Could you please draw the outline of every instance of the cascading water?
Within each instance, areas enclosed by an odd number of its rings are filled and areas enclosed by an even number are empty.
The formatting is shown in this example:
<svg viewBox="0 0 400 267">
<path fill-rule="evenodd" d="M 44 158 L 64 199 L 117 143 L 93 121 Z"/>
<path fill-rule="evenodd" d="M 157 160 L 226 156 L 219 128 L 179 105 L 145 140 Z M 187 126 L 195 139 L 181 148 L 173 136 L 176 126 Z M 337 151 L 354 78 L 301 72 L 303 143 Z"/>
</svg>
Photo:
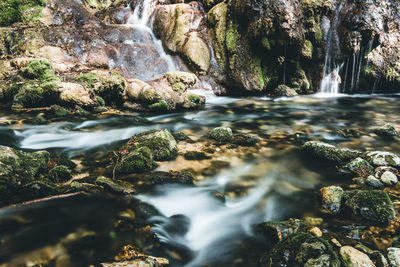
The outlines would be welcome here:
<svg viewBox="0 0 400 267">
<path fill-rule="evenodd" d="M 323 76 L 320 86 L 320 94 L 336 95 L 340 93 L 340 88 L 341 80 L 339 72 L 343 64 L 337 65 L 333 60 L 333 53 L 334 51 L 333 46 L 334 43 L 338 49 L 338 44 L 339 42 L 337 34 L 337 28 L 339 24 L 340 18 L 340 12 L 343 6 L 343 3 L 341 3 L 337 6 L 334 19 L 329 24 L 325 22 L 326 42 L 326 52 Z"/>
<path fill-rule="evenodd" d="M 174 70 L 177 68 L 171 56 L 168 55 L 164 50 L 161 40 L 157 39 L 152 30 L 152 16 L 156 6 L 157 1 L 151 0 L 145 0 L 136 4 L 133 14 L 128 18 L 126 24 L 144 32 L 150 34 L 151 38 L 160 57 L 165 60 L 168 66 L 168 70 Z"/>
</svg>

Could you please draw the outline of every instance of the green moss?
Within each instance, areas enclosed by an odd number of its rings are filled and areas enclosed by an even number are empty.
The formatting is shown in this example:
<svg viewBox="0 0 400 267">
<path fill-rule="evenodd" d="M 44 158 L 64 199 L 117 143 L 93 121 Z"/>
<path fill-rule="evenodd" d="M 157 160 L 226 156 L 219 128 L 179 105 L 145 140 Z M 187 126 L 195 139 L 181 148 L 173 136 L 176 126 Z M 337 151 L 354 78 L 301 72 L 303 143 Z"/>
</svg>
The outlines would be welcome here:
<svg viewBox="0 0 400 267">
<path fill-rule="evenodd" d="M 240 38 L 240 35 L 237 29 L 237 25 L 231 22 L 230 22 L 227 27 L 226 34 L 226 46 L 229 51 L 234 51 L 237 49 L 237 45 Z"/>
<path fill-rule="evenodd" d="M 117 167 L 117 172 L 121 174 L 138 173 L 150 171 L 154 169 L 157 165 L 153 160 L 152 151 L 148 147 L 144 146 L 131 152 L 121 160 Z"/>
<path fill-rule="evenodd" d="M 45 5 L 45 0 L 5 0 L 0 3 L 0 26 L 2 27 L 11 25 L 17 22 L 22 22 L 26 23 L 31 21 L 35 21 L 41 17 L 41 13 L 42 9 Z"/>
<path fill-rule="evenodd" d="M 304 57 L 311 60 L 313 56 L 313 52 L 314 48 L 312 42 L 309 40 L 305 40 L 304 45 L 302 51 L 302 53 Z"/>
<path fill-rule="evenodd" d="M 301 232 L 299 233 L 295 233 L 280 241 L 270 252 L 263 256 L 262 261 L 263 266 L 269 266 L 273 267 L 282 266 L 326 266 L 339 267 L 340 263 L 339 258 L 328 242 L 321 238 L 315 237 L 308 233 Z M 326 264 L 322 264 L 323 261 Z"/>
<path fill-rule="evenodd" d="M 104 104 L 106 104 L 104 99 L 102 97 L 98 96 L 96 98 L 96 102 L 98 106 L 102 107 L 106 105 Z"/>
<path fill-rule="evenodd" d="M 58 165 L 49 171 L 49 175 L 53 180 L 58 182 L 61 181 L 65 181 L 71 179 L 72 176 L 68 168 L 69 167 L 67 167 L 63 165 Z"/>
<path fill-rule="evenodd" d="M 94 72 L 90 72 L 88 73 L 82 74 L 77 77 L 77 80 L 86 84 L 90 87 L 93 87 L 98 80 L 98 76 Z"/>
<path fill-rule="evenodd" d="M 387 224 L 395 218 L 395 213 L 394 209 L 393 204 L 387 192 L 375 190 L 355 190 L 345 192 L 343 196 L 343 204 L 346 209 L 351 212 L 354 216 L 367 221 L 373 224 Z"/>
<path fill-rule="evenodd" d="M 48 82 L 44 83 L 26 83 L 19 89 L 18 93 L 14 96 L 13 105 L 15 107 L 21 106 L 26 107 L 32 107 L 49 106 L 55 103 L 57 97 L 59 93 L 57 84 L 54 82 Z"/>
<path fill-rule="evenodd" d="M 169 106 L 166 101 L 163 100 L 163 101 L 158 102 L 153 104 L 148 107 L 150 111 L 157 112 L 166 112 L 170 110 Z"/>
<path fill-rule="evenodd" d="M 216 140 L 218 142 L 228 142 L 232 140 L 232 131 L 230 128 L 224 127 L 219 127 L 212 129 L 209 133 L 209 137 L 212 139 Z"/>
<path fill-rule="evenodd" d="M 209 35 L 214 49 L 215 57 L 217 60 L 220 71 L 222 73 L 226 72 L 227 62 L 226 39 L 226 32 L 227 34 L 226 25 L 226 16 L 228 8 L 226 3 L 222 2 L 215 6 L 209 11 L 207 16 L 209 27 Z"/>
<path fill-rule="evenodd" d="M 54 69 L 50 63 L 51 62 L 49 62 L 45 60 L 39 60 L 35 59 L 30 62 L 28 66 L 24 69 L 22 74 L 24 78 L 31 79 L 36 79 L 41 81 L 43 82 L 56 81 L 60 80 L 55 76 L 55 72 Z"/>
</svg>

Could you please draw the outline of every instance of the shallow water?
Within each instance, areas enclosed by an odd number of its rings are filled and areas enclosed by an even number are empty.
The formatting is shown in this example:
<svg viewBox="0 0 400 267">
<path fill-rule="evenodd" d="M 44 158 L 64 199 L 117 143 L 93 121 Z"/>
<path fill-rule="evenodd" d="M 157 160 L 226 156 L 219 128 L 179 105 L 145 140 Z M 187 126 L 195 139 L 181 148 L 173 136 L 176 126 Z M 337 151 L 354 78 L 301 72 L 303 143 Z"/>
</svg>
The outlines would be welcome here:
<svg viewBox="0 0 400 267">
<path fill-rule="evenodd" d="M 149 220 L 165 248 L 149 249 L 152 254 L 169 257 L 173 266 L 251 266 L 256 264 L 256 259 L 249 260 L 260 245 L 253 232 L 253 225 L 262 221 L 277 220 L 315 214 L 315 189 L 327 184 L 347 182 L 338 179 L 334 171 L 320 166 L 317 162 L 304 158 L 299 148 L 304 141 L 319 140 L 340 146 L 362 150 L 379 150 L 400 153 L 400 143 L 387 141 L 373 134 L 373 129 L 389 122 L 400 127 L 399 95 L 383 96 L 374 95 L 334 96 L 319 95 L 303 97 L 271 99 L 267 98 L 251 98 L 243 99 L 219 97 L 203 92 L 207 96 L 208 104 L 204 110 L 160 115 L 132 113 L 109 116 L 100 119 L 67 121 L 54 120 L 42 125 L 27 124 L 23 120 L 14 124 L 0 127 L 0 144 L 28 150 L 46 149 L 55 154 L 64 154 L 84 164 L 86 160 L 119 148 L 123 142 L 135 134 L 151 129 L 167 129 L 186 132 L 194 142 L 190 145 L 180 144 L 181 151 L 204 148 L 208 145 L 205 136 L 210 129 L 219 126 L 229 126 L 235 132 L 256 134 L 262 140 L 256 148 L 222 146 L 216 149 L 212 160 L 228 162 L 226 166 L 211 173 L 206 171 L 210 166 L 208 161 L 188 162 L 180 155 L 176 161 L 161 163 L 158 170 L 191 170 L 197 178 L 195 186 L 164 185 L 140 192 L 139 199 L 155 206 L 161 213 Z M 26 224 L 16 225 L 11 234 L 5 234 L 3 227 L 0 237 L 6 246 L 0 254 L 0 259 L 17 258 L 41 247 L 55 245 L 72 233 L 96 231 L 87 221 L 95 225 L 98 218 L 113 217 L 117 212 L 113 205 L 103 209 L 104 203 L 83 197 L 77 201 L 64 199 L 46 201 L 38 205 L 29 205 L 22 208 L 9 208 L 0 210 L 0 225 L 4 225 L 13 213 L 13 218 L 20 217 L 23 222 L 28 216 L 31 229 L 43 229 L 43 224 L 58 225 L 58 234 L 40 235 L 35 246 L 21 245 L 32 232 L 26 231 Z M 55 213 L 45 219 L 25 214 L 38 214 L 62 204 L 62 214 Z M 78 219 L 70 221 L 68 227 L 58 222 L 70 216 Z M 18 121 L 18 116 L 2 114 L 4 120 Z M 68 254 L 68 250 L 58 248 L 58 256 Z M 76 262 L 70 259 L 64 265 L 78 266 Z M 91 215 L 90 219 L 81 216 L 81 211 Z M 100 251 L 102 244 L 92 249 Z"/>
</svg>

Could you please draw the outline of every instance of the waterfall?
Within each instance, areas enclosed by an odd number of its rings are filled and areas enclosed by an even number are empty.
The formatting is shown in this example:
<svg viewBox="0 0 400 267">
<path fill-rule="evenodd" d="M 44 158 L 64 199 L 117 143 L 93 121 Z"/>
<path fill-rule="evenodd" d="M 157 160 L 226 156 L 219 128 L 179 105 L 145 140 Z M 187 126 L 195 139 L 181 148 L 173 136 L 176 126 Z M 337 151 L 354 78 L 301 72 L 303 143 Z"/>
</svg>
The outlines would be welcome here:
<svg viewBox="0 0 400 267">
<path fill-rule="evenodd" d="M 166 53 L 162 45 L 162 41 L 157 38 L 154 34 L 152 30 L 152 26 L 153 22 L 152 18 L 158 1 L 152 0 L 145 0 L 136 4 L 133 14 L 127 19 L 126 25 L 133 27 L 141 31 L 148 33 L 151 37 L 155 47 L 160 57 L 166 62 L 168 67 L 168 71 L 178 69 L 172 57 Z"/>
<path fill-rule="evenodd" d="M 328 27 L 327 33 L 326 46 L 326 52 L 323 76 L 320 86 L 320 93 L 325 94 L 335 95 L 339 94 L 340 90 L 341 79 L 339 73 L 339 71 L 343 64 L 339 65 L 336 65 L 332 58 L 333 50 L 333 41 L 338 46 L 337 28 L 340 20 L 340 12 L 343 6 L 343 3 L 341 3 L 336 7 L 335 17 Z"/>
</svg>

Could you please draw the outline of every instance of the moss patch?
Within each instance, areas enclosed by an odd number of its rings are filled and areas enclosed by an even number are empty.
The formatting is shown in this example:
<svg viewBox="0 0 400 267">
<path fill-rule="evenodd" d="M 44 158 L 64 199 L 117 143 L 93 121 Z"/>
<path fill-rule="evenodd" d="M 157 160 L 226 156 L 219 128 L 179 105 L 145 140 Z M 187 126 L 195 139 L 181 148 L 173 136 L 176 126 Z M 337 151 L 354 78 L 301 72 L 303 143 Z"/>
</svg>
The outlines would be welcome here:
<svg viewBox="0 0 400 267">
<path fill-rule="evenodd" d="M 37 60 L 35 59 L 30 62 L 28 66 L 24 69 L 23 73 L 22 73 L 25 78 L 30 79 L 36 79 L 43 82 L 54 81 L 58 81 L 59 79 L 55 76 L 55 72 L 53 67 L 52 66 L 49 61 L 43 60 Z"/>
<path fill-rule="evenodd" d="M 26 23 L 31 21 L 35 21 L 41 17 L 41 12 L 45 4 L 45 0 L 5 0 L 0 3 L 0 26 L 2 27 L 9 26 L 17 22 L 22 22 Z"/>
</svg>

